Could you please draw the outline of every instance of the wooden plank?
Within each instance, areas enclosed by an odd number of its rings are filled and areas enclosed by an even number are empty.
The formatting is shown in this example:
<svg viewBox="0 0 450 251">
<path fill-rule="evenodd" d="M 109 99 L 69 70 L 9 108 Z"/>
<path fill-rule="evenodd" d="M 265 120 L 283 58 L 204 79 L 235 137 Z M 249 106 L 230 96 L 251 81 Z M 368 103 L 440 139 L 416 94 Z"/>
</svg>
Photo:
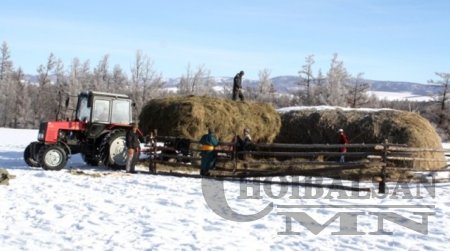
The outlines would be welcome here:
<svg viewBox="0 0 450 251">
<path fill-rule="evenodd" d="M 291 170 L 287 170 L 261 171 L 237 171 L 234 175 L 237 177 L 249 176 L 254 177 L 259 177 L 282 176 L 305 176 L 313 174 L 316 175 L 319 173 L 333 172 L 337 172 L 345 170 L 358 169 L 365 169 L 375 167 L 381 167 L 385 165 L 382 163 L 378 163 L 376 164 L 367 165 L 362 164 L 358 165 L 353 165 L 333 167 L 319 168 L 315 169 Z"/>
<path fill-rule="evenodd" d="M 327 156 L 338 156 L 345 155 L 343 156 L 363 157 L 367 157 L 368 155 L 372 155 L 375 153 L 369 152 L 348 152 L 344 153 L 338 152 L 271 152 L 251 151 L 242 151 L 237 154 L 241 155 L 245 154 L 257 156 L 276 157 L 306 157 Z"/>
<path fill-rule="evenodd" d="M 273 143 L 271 144 L 256 144 L 254 145 L 258 148 L 281 148 L 300 149 L 321 148 L 325 149 L 336 148 L 346 147 L 349 148 L 374 148 L 377 146 L 382 146 L 379 144 L 344 144 L 346 145 L 340 144 L 287 144 L 277 143 Z"/>
</svg>

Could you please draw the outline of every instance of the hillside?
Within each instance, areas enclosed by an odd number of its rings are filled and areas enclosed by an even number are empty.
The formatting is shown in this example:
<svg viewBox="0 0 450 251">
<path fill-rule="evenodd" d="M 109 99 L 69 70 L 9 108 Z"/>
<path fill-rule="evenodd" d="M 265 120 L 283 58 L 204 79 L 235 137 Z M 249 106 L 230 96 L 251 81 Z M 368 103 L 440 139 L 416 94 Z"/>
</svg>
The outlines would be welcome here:
<svg viewBox="0 0 450 251">
<path fill-rule="evenodd" d="M 403 93 L 408 93 L 412 95 L 421 96 L 425 96 L 436 92 L 436 88 L 430 85 L 416 83 L 406 82 L 385 81 L 375 80 L 366 80 L 370 85 L 370 91 L 375 92 Z M 279 76 L 271 78 L 271 79 L 277 92 L 280 93 L 289 93 L 298 89 L 298 84 L 301 79 L 297 76 Z M 217 86 L 232 86 L 233 77 L 216 77 L 215 80 Z M 166 80 L 165 87 L 176 87 L 179 82 L 179 78 L 172 78 Z M 243 86 L 255 86 L 258 84 L 258 80 L 246 79 L 244 77 Z"/>
</svg>

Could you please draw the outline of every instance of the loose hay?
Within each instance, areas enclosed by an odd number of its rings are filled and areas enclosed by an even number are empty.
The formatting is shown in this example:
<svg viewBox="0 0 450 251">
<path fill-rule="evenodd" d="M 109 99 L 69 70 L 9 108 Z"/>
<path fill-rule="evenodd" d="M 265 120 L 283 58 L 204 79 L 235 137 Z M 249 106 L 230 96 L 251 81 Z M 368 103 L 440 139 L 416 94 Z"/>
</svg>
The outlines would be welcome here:
<svg viewBox="0 0 450 251">
<path fill-rule="evenodd" d="M 9 180 L 15 178 L 15 176 L 8 173 L 9 172 L 5 169 L 1 169 L 0 167 L 0 185 L 9 185 Z"/>
<path fill-rule="evenodd" d="M 240 102 L 218 98 L 206 97 L 190 96 L 188 97 L 175 97 L 150 100 L 144 107 L 139 117 L 141 130 L 146 134 L 155 129 L 158 129 L 158 135 L 169 136 L 180 136 L 195 140 L 199 140 L 202 135 L 206 133 L 208 128 L 212 127 L 220 140 L 225 141 L 231 141 L 235 134 L 242 134 L 243 129 L 247 127 L 250 128 L 253 141 L 258 142 L 273 142 L 281 127 L 280 116 L 270 104 L 247 102 Z"/>
<path fill-rule="evenodd" d="M 338 109 L 331 109 L 319 110 L 311 108 L 312 109 L 302 109 L 281 114 L 282 126 L 275 142 L 286 143 L 309 144 L 339 144 L 337 132 L 338 128 L 343 128 L 353 144 L 364 143 L 368 144 L 373 143 L 382 143 L 386 138 L 390 143 L 401 144 L 405 144 L 411 147 L 423 148 L 442 149 L 441 140 L 432 125 L 425 119 L 416 113 L 393 110 L 376 110 L 354 109 L 350 110 Z M 437 152 L 423 152 L 414 154 L 414 157 L 432 159 L 435 161 L 411 161 L 405 164 L 409 167 L 425 170 L 445 168 L 445 158 L 443 153 Z"/>
</svg>

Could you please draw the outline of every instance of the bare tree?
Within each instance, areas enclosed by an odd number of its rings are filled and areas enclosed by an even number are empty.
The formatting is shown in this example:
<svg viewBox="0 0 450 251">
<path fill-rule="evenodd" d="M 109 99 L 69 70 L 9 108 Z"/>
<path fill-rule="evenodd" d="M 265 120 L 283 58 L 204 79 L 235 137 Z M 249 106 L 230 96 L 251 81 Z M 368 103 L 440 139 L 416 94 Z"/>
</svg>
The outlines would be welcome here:
<svg viewBox="0 0 450 251">
<path fill-rule="evenodd" d="M 312 65 L 315 63 L 314 56 L 315 55 L 310 55 L 305 58 L 305 63 L 302 67 L 302 69 L 298 72 L 300 77 L 299 88 L 299 99 L 300 103 L 307 105 L 312 105 L 313 101 L 313 92 L 312 83 L 314 82 L 314 78 L 312 69 Z"/>
<path fill-rule="evenodd" d="M 13 70 L 13 65 L 10 59 L 10 52 L 7 43 L 3 41 L 0 51 L 0 105 L 1 123 L 0 125 L 5 126 L 7 125 L 9 110 L 12 98 L 13 98 L 9 93 L 12 85 L 11 81 L 11 77 Z"/>
<path fill-rule="evenodd" d="M 268 102 L 272 103 L 274 101 L 275 89 L 272 81 L 270 77 L 271 73 L 271 72 L 268 68 L 258 72 L 259 79 L 258 88 L 258 92 L 256 98 L 256 100 L 264 102 Z"/>
<path fill-rule="evenodd" d="M 26 127 L 26 118 L 30 115 L 28 111 L 31 105 L 29 97 L 28 88 L 28 83 L 24 79 L 24 74 L 20 66 L 17 71 L 14 72 L 13 77 L 13 86 L 10 94 L 11 94 L 14 100 L 12 107 L 12 119 L 9 125 L 14 128 L 22 128 Z"/>
<path fill-rule="evenodd" d="M 449 95 L 450 87 L 449 88 L 450 73 L 438 72 L 434 73 L 439 77 L 440 77 L 440 79 L 436 81 L 432 80 L 429 81 L 429 83 L 434 84 L 440 89 L 439 94 L 437 98 L 440 107 L 439 112 L 439 120 L 438 124 L 441 125 L 447 120 L 448 120 L 448 112 L 446 112 L 446 104 L 449 99 Z"/>
<path fill-rule="evenodd" d="M 40 121 L 47 120 L 50 118 L 54 109 L 53 104 L 53 97 L 52 93 L 53 91 L 50 85 L 51 81 L 50 74 L 54 69 L 56 64 L 56 60 L 54 55 L 51 52 L 47 59 L 47 63 L 44 65 L 40 65 L 37 70 L 38 74 L 38 84 L 37 95 L 33 97 L 33 102 L 36 106 L 33 106 L 34 110 L 35 120 L 35 124 L 36 128 L 39 125 Z"/>
<path fill-rule="evenodd" d="M 190 64 L 188 64 L 185 75 L 180 78 L 179 87 L 179 94 L 184 95 L 204 95 L 209 93 L 214 92 L 213 88 L 215 81 L 210 75 L 210 71 L 203 66 L 199 66 L 196 72 L 192 72 Z"/>
<path fill-rule="evenodd" d="M 103 57 L 99 62 L 97 66 L 94 70 L 94 77 L 93 86 L 89 89 L 93 90 L 102 91 L 106 91 L 110 90 L 110 86 L 109 61 L 109 55 L 107 54 L 103 56 Z"/>
<path fill-rule="evenodd" d="M 6 42 L 3 42 L 0 51 L 0 80 L 4 80 L 8 77 L 7 76 L 11 74 L 13 70 L 13 65 L 11 60 L 10 59 L 10 53 L 9 48 Z"/>
<path fill-rule="evenodd" d="M 55 109 L 55 120 L 67 118 L 66 114 L 67 110 L 65 106 L 66 105 L 66 101 L 70 94 L 69 82 L 64 69 L 64 65 L 61 59 L 59 59 L 56 61 L 54 73 L 55 77 L 55 89 L 52 93 Z"/>
<path fill-rule="evenodd" d="M 145 54 L 140 50 L 136 51 L 135 63 L 131 68 L 132 76 L 132 86 L 131 90 L 132 96 L 136 104 L 136 108 L 139 112 L 145 104 L 150 99 L 158 96 L 163 86 L 162 75 L 154 70 L 154 64 L 150 57 Z"/>
<path fill-rule="evenodd" d="M 364 73 L 358 73 L 358 74 L 355 80 L 347 85 L 348 93 L 348 102 L 352 108 L 360 107 L 361 106 L 368 103 L 369 98 L 367 94 L 368 89 L 369 91 L 370 85 L 363 78 Z"/>
<path fill-rule="evenodd" d="M 114 92 L 123 93 L 127 92 L 129 86 L 128 79 L 126 74 L 122 69 L 120 65 L 115 65 L 113 69 L 113 70 L 111 78 L 111 87 Z"/>
</svg>

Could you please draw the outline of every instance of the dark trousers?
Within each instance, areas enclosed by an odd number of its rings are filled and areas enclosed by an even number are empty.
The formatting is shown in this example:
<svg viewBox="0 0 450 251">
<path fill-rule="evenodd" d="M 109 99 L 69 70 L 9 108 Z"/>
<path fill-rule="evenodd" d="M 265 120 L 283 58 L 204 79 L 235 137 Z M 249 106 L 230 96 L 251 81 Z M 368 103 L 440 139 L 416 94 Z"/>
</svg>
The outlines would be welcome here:
<svg viewBox="0 0 450 251">
<path fill-rule="evenodd" d="M 135 166 L 137 163 L 139 159 L 139 151 L 134 149 L 128 149 L 126 167 L 126 171 L 132 173 L 136 172 L 135 171 Z"/>
<path fill-rule="evenodd" d="M 242 102 L 243 100 L 244 102 L 244 97 L 241 89 L 234 88 L 233 91 L 233 93 L 232 100 L 236 100 L 237 98 L 238 96 Z"/>
</svg>

